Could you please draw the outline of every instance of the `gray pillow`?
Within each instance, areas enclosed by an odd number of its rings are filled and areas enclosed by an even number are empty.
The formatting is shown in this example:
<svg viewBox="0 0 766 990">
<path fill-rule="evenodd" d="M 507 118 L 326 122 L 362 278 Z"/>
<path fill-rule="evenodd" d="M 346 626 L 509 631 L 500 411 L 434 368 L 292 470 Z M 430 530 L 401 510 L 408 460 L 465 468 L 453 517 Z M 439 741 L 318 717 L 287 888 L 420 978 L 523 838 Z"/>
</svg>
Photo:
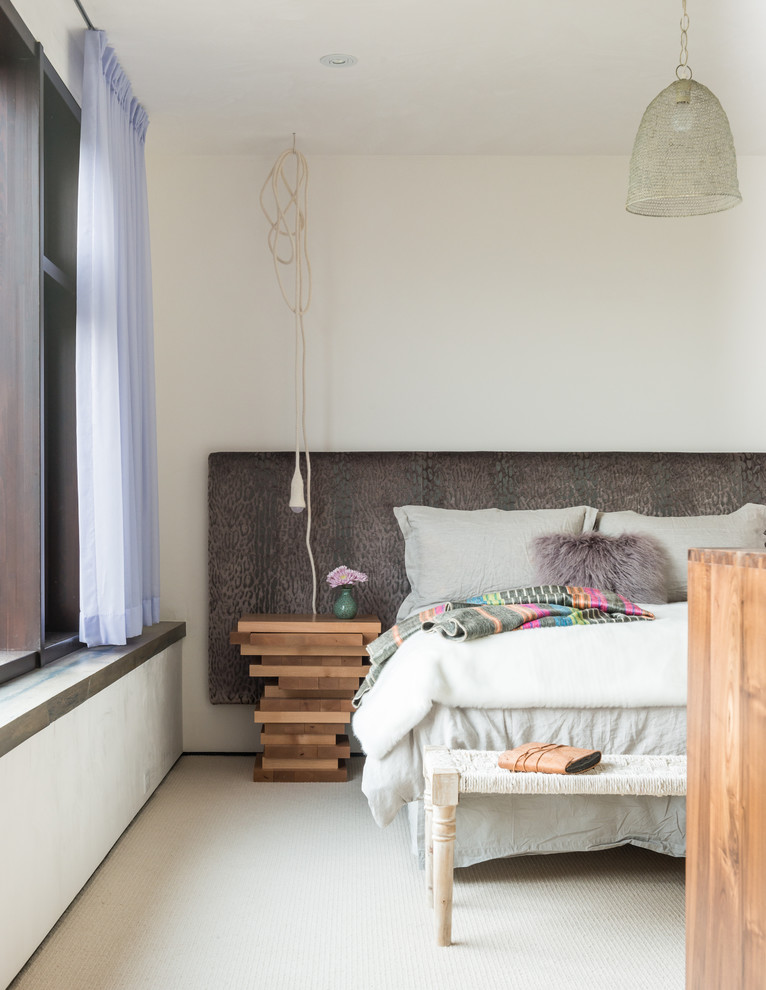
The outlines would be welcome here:
<svg viewBox="0 0 766 990">
<path fill-rule="evenodd" d="M 411 591 L 399 609 L 397 621 L 437 603 L 452 600 L 461 601 L 470 596 L 533 584 L 534 570 L 529 550 L 531 539 L 554 530 L 576 534 L 593 527 L 596 510 L 583 506 L 560 509 L 518 510 L 483 509 L 477 510 L 456 510 L 414 505 L 393 508 L 405 541 L 405 565 Z"/>
<path fill-rule="evenodd" d="M 619 536 L 609 536 L 599 532 L 587 532 L 573 536 L 561 532 L 537 537 L 531 545 L 536 567 L 535 584 L 565 585 L 590 587 L 605 591 L 617 592 L 633 602 L 659 604 L 667 602 L 667 557 L 660 543 L 650 536 L 643 534 L 623 534 Z"/>
<path fill-rule="evenodd" d="M 660 517 L 647 516 L 631 511 L 598 513 L 596 528 L 601 533 L 614 536 L 627 532 L 650 535 L 660 542 L 669 557 L 668 598 L 670 602 L 685 601 L 687 597 L 688 550 L 693 547 L 702 548 L 741 548 L 764 549 L 766 525 L 766 505 L 750 503 L 727 515 Z"/>
</svg>

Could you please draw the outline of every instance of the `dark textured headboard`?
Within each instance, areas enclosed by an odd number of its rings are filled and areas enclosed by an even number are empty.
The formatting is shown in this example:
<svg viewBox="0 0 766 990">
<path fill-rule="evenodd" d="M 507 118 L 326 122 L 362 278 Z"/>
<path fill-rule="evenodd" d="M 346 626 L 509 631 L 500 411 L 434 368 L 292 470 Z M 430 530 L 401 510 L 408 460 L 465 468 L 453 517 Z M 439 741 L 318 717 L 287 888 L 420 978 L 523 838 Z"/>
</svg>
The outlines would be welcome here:
<svg viewBox="0 0 766 990">
<path fill-rule="evenodd" d="M 766 503 L 766 454 L 672 453 L 358 452 L 312 454 L 312 543 L 318 576 L 318 612 L 330 612 L 333 598 L 324 576 L 340 563 L 370 574 L 358 597 L 361 612 L 374 613 L 389 627 L 409 589 L 404 570 L 404 544 L 391 508 L 398 505 L 417 504 L 466 509 L 497 507 L 503 509 L 546 508 L 585 504 L 609 511 L 629 509 L 652 515 L 689 515 L 731 512 L 747 502 Z M 258 692 L 236 647 L 229 646 L 229 635 L 241 614 L 249 612 L 311 612 L 311 575 L 305 544 L 305 513 L 295 514 L 287 508 L 294 453 L 223 453 L 209 455 L 209 690 L 212 703 L 256 703 Z"/>
</svg>

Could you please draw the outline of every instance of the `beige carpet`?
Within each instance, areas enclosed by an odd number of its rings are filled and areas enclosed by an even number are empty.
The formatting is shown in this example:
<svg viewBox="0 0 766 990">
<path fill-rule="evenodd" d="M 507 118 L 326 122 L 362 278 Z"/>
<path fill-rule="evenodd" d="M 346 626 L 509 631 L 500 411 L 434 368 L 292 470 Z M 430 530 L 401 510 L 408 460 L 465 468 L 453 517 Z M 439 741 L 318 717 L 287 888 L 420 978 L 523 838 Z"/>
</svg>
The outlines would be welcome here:
<svg viewBox="0 0 766 990">
<path fill-rule="evenodd" d="M 682 990 L 684 982 L 684 913 L 683 862 L 629 847 L 601 852 L 502 860 L 456 871 L 453 947 L 435 947 L 422 877 L 410 853 L 403 815 L 385 831 L 374 825 L 359 787 L 359 760 L 350 784 L 253 784 L 251 757 L 186 756 L 174 768 L 12 986 L 13 990 L 342 990 L 412 990 L 416 988 L 518 990 Z"/>
</svg>

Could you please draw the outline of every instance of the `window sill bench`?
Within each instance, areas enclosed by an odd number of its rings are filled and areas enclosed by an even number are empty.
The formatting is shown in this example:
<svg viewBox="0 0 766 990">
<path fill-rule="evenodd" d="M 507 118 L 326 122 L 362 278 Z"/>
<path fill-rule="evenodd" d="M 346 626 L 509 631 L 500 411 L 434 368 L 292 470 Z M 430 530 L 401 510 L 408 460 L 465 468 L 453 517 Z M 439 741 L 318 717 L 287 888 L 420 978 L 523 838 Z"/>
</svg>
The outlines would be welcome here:
<svg viewBox="0 0 766 990">
<path fill-rule="evenodd" d="M 113 683 L 184 637 L 186 633 L 186 622 L 166 621 L 145 628 L 141 635 L 131 639 L 126 646 L 110 646 L 81 649 L 46 666 L 26 673 L 0 687 L 0 757 Z"/>
</svg>

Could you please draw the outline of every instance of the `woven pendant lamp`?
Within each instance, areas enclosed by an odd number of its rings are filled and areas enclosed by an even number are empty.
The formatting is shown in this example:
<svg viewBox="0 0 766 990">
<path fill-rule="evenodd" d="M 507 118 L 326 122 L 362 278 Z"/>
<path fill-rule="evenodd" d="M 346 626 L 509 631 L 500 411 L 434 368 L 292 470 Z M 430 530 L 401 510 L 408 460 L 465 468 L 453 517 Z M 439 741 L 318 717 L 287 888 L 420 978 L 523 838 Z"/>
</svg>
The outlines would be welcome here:
<svg viewBox="0 0 766 990">
<path fill-rule="evenodd" d="M 630 164 L 629 187 L 626 208 L 629 212 L 642 215 L 679 217 L 713 213 L 729 209 L 741 201 L 737 175 L 736 156 L 729 121 L 719 101 L 709 89 L 691 78 L 691 70 L 687 63 L 686 37 L 689 23 L 684 0 L 681 23 L 681 61 L 676 70 L 677 80 L 661 92 L 647 107 L 637 132 Z"/>
</svg>

